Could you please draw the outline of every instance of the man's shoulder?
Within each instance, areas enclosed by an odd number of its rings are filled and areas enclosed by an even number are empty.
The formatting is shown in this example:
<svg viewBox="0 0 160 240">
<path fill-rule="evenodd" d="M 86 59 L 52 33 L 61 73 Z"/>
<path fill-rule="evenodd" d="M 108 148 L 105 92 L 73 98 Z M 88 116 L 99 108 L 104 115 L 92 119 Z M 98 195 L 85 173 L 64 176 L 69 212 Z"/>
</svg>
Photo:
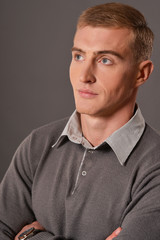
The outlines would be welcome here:
<svg viewBox="0 0 160 240">
<path fill-rule="evenodd" d="M 33 130 L 33 133 L 36 134 L 46 134 L 44 135 L 52 134 L 56 132 L 59 133 L 61 130 L 62 132 L 69 119 L 69 117 L 67 117 L 62 119 L 61 119 L 48 123 Z"/>
<path fill-rule="evenodd" d="M 51 140 L 53 144 L 55 143 L 63 131 L 68 121 L 69 117 L 67 117 L 62 119 L 61 119 L 44 125 L 37 128 L 33 130 L 30 136 L 31 136 L 33 142 L 51 142 Z"/>
<path fill-rule="evenodd" d="M 160 135 L 159 131 L 156 130 L 149 125 L 147 123 L 143 134 L 139 142 L 137 147 L 139 159 L 143 159 L 142 160 L 143 165 L 145 162 L 151 166 L 156 163 L 160 164 Z"/>
<path fill-rule="evenodd" d="M 38 164 L 42 159 L 45 159 L 46 155 L 52 148 L 52 147 L 61 135 L 66 124 L 68 120 L 68 118 L 63 118 L 65 119 L 58 120 L 42 126 L 35 129 L 24 139 L 17 149 L 13 159 L 17 162 L 22 166 L 22 161 L 24 166 L 26 166 L 27 162 L 29 163 L 33 173 L 35 172 Z"/>
<path fill-rule="evenodd" d="M 160 130 L 158 130 L 154 128 L 148 124 L 146 124 L 146 129 L 145 134 L 147 139 L 151 141 L 152 139 L 153 141 L 154 142 L 158 144 L 160 144 Z"/>
<path fill-rule="evenodd" d="M 61 119 L 48 123 L 33 130 L 33 132 L 37 134 L 48 133 L 56 131 L 63 130 L 63 129 L 65 126 L 69 119 L 69 117 L 67 117 L 62 119 Z"/>
</svg>

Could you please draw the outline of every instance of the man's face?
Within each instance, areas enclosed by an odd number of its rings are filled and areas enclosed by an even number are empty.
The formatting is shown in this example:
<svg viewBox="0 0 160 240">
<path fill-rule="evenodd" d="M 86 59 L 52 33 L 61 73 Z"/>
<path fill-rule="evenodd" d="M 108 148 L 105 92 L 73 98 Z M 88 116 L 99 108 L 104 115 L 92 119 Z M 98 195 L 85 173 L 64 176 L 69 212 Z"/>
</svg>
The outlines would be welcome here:
<svg viewBox="0 0 160 240">
<path fill-rule="evenodd" d="M 135 100 L 137 89 L 136 82 L 138 70 L 135 63 L 131 48 L 131 46 L 133 35 L 131 31 L 125 28 L 106 28 L 86 26 L 86 27 L 78 29 L 75 35 L 73 48 L 72 49 L 72 61 L 70 67 L 70 78 L 74 93 L 76 108 L 78 112 L 95 116 L 105 116 L 114 114 L 118 110 L 124 108 L 129 104 Z"/>
</svg>

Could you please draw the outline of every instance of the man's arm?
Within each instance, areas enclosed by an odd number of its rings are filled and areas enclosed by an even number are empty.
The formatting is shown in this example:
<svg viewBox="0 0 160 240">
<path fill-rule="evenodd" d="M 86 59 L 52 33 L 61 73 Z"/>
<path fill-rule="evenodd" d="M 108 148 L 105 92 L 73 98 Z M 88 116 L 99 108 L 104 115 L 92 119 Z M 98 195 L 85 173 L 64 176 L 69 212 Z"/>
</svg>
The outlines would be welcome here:
<svg viewBox="0 0 160 240">
<path fill-rule="evenodd" d="M 36 218 L 32 209 L 32 186 L 34 174 L 34 167 L 36 170 L 36 166 L 32 167 L 30 161 L 31 155 L 32 138 L 30 134 L 20 146 L 16 152 L 14 156 L 10 166 L 7 172 L 0 185 L 0 239 L 7 240 L 14 239 L 18 232 L 25 226 L 31 223 L 36 221 Z M 65 239 L 60 236 L 56 236 L 52 233 L 45 231 L 43 227 L 42 228 L 43 231 L 36 235 L 31 238 L 34 239 L 42 239 L 46 240 Z M 34 165 L 36 161 L 34 157 Z"/>
<path fill-rule="evenodd" d="M 119 235 L 114 240 L 140 240 L 144 239 L 147 240 L 151 240 L 149 239 L 155 240 L 159 239 L 160 235 L 160 164 L 158 163 L 148 168 L 143 173 L 142 177 L 136 183 L 136 180 L 133 187 L 132 185 L 131 200 L 126 209 L 122 218 L 122 222 L 120 224 L 122 230 Z"/>
<path fill-rule="evenodd" d="M 30 137 L 28 137 L 20 146 L 17 150 L 14 156 L 9 168 L 0 185 L 0 239 L 8 240 L 9 239 L 13 239 L 18 231 L 25 225 L 35 220 L 35 217 L 31 207 L 32 206 L 31 193 L 32 179 L 32 175 L 28 159 L 29 159 L 29 155 Z"/>
<path fill-rule="evenodd" d="M 26 226 L 22 228 L 22 229 L 16 236 L 14 240 L 19 240 L 18 236 L 24 232 L 25 231 L 33 227 L 36 229 L 44 231 L 46 230 L 36 221 L 34 222 L 33 223 Z M 120 228 L 122 227 L 120 227 L 116 229 L 110 236 L 105 239 L 106 240 L 111 240 L 118 236 L 122 229 Z"/>
</svg>

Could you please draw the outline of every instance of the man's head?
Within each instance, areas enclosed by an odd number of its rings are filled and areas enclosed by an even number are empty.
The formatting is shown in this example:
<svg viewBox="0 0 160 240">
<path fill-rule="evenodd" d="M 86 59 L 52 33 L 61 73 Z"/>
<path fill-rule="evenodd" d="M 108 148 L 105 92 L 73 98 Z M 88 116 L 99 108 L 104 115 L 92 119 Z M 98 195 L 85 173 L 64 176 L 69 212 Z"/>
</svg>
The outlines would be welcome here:
<svg viewBox="0 0 160 240">
<path fill-rule="evenodd" d="M 133 33 L 133 41 L 131 45 L 135 59 L 139 62 L 145 60 L 150 59 L 152 51 L 152 48 L 154 36 L 152 31 L 151 30 L 147 25 L 146 21 L 144 17 L 139 11 L 134 8 L 130 6 L 119 3 L 109 3 L 105 4 L 94 6 L 84 11 L 80 16 L 78 21 L 77 28 L 81 28 L 85 26 L 99 27 L 110 28 L 126 28 L 130 29 Z"/>
<path fill-rule="evenodd" d="M 117 112 L 131 112 L 134 108 L 138 88 L 147 80 L 153 69 L 153 63 L 149 60 L 152 48 L 153 35 L 151 31 L 147 26 L 143 16 L 136 10 L 131 7 L 125 5 L 114 3 L 92 7 L 84 12 L 83 12 L 79 19 L 72 49 L 72 61 L 70 67 L 70 78 L 74 92 L 76 107 L 78 112 L 94 116 L 102 116 L 113 115 Z"/>
</svg>

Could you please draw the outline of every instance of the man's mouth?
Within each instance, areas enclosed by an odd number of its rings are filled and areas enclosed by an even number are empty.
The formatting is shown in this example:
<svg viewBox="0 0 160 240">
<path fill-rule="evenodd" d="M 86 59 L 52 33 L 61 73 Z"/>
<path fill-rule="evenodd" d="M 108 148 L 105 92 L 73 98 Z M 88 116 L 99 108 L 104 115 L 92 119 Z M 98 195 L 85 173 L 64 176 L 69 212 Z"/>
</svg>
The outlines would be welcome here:
<svg viewBox="0 0 160 240">
<path fill-rule="evenodd" d="M 86 98 L 93 98 L 97 96 L 98 94 L 95 92 L 91 90 L 87 89 L 79 89 L 78 92 L 81 97 Z"/>
</svg>

